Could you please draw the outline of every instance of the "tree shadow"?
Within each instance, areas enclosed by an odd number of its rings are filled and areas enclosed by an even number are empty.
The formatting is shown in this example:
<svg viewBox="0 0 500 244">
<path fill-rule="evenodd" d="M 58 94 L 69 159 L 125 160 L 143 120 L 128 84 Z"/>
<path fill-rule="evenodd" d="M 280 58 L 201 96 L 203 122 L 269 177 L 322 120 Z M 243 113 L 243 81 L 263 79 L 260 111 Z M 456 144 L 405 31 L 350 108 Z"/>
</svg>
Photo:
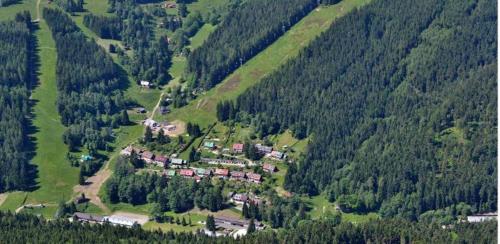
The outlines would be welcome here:
<svg viewBox="0 0 500 244">
<path fill-rule="evenodd" d="M 34 112 L 34 107 L 39 101 L 31 98 L 34 89 L 39 86 L 40 82 L 38 78 L 40 74 L 40 58 L 39 53 L 40 49 L 38 41 L 36 37 L 36 32 L 40 30 L 38 24 L 32 23 L 31 28 L 29 48 L 28 53 L 29 61 L 29 65 L 30 79 L 28 85 L 30 93 L 29 108 L 30 106 L 30 119 L 27 121 L 26 146 L 28 158 L 30 162 L 28 166 L 28 183 L 25 190 L 28 191 L 34 191 L 40 188 L 36 180 L 38 177 L 38 167 L 32 161 L 36 154 L 36 151 L 39 145 L 37 145 L 35 135 L 39 130 L 33 123 L 36 116 Z"/>
</svg>

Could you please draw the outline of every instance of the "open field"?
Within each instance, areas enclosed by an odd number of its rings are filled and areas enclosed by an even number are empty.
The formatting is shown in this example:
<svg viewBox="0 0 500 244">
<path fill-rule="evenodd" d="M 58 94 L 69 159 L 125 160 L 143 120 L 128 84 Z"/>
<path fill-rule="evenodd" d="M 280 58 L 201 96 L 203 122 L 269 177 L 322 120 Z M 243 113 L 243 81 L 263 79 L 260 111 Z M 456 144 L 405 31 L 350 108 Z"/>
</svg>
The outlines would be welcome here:
<svg viewBox="0 0 500 244">
<path fill-rule="evenodd" d="M 329 202 L 324 195 L 320 195 L 315 197 L 307 198 L 303 198 L 308 204 L 311 209 L 309 213 L 312 219 L 317 219 L 325 217 L 338 211 L 335 208 L 335 204 Z M 359 214 L 355 213 L 341 213 L 342 219 L 343 222 L 360 223 L 366 222 L 370 220 L 377 219 L 379 218 L 378 214 L 376 213 Z"/>
<path fill-rule="evenodd" d="M 206 127 L 211 124 L 216 120 L 215 115 L 216 104 L 220 101 L 234 99 L 250 87 L 254 85 L 267 75 L 276 70 L 289 59 L 297 56 L 300 50 L 312 41 L 316 37 L 328 28 L 335 19 L 344 15 L 353 9 L 363 5 L 369 2 L 369 0 L 345 0 L 338 4 L 326 7 L 322 6 L 312 12 L 295 25 L 286 33 L 275 42 L 230 75 L 221 83 L 183 108 L 174 110 L 168 117 L 196 123 Z"/>
<path fill-rule="evenodd" d="M 191 43 L 190 47 L 193 49 L 194 49 L 202 45 L 203 43 L 213 31 L 214 31 L 216 27 L 210 24 L 204 24 L 201 29 L 190 39 Z"/>
<path fill-rule="evenodd" d="M 6 20 L 13 19 L 18 12 L 25 11 L 30 11 L 31 14 L 33 19 L 36 19 L 36 6 L 37 0 L 22 0 L 16 4 L 10 5 L 7 7 L 0 7 L 0 21 Z"/>
</svg>

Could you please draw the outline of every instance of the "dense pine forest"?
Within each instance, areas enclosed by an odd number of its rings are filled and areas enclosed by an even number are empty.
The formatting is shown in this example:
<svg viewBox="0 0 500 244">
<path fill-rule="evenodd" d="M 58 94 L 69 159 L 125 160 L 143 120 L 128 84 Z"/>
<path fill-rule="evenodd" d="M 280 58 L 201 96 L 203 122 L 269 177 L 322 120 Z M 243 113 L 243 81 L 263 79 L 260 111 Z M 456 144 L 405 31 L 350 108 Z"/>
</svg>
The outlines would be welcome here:
<svg viewBox="0 0 500 244">
<path fill-rule="evenodd" d="M 31 215 L 0 213 L 0 234 L 6 243 L 25 243 L 29 242 L 42 243 L 119 243 L 123 242 L 132 243 L 275 243 L 420 243 L 495 243 L 496 231 L 496 222 L 487 222 L 479 224 L 458 224 L 454 230 L 443 229 L 436 225 L 412 224 L 406 221 L 398 220 L 375 221 L 357 225 L 346 223 L 339 224 L 335 221 L 304 221 L 296 229 L 275 231 L 269 230 L 255 233 L 241 238 L 225 237 L 214 238 L 199 234 L 183 233 L 176 234 L 172 231 L 164 233 L 160 231 L 151 232 L 136 228 L 114 227 L 107 224 L 103 225 L 73 224 L 65 220 L 55 220 L 49 222 Z"/>
<path fill-rule="evenodd" d="M 312 195 L 327 192 L 330 201 L 336 201 L 344 211 L 366 212 L 377 211 L 384 217 L 399 216 L 414 220 L 433 214 L 432 210 L 448 208 L 454 211 L 484 212 L 496 210 L 497 195 L 496 140 L 496 68 L 496 18 L 495 2 L 491 0 L 467 1 L 439 1 L 435 0 L 415 1 L 397 1 L 379 0 L 341 19 L 290 62 L 239 97 L 235 106 L 240 112 L 236 119 L 247 113 L 255 115 L 257 120 L 254 124 L 261 137 L 290 128 L 298 139 L 309 137 L 311 142 L 304 157 L 297 165 L 292 164 L 285 178 L 285 189 Z M 190 61 L 191 68 L 218 63 L 205 60 L 201 63 L 193 62 L 198 54 L 194 53 Z M 219 118 L 230 118 L 226 115 Z"/>
<path fill-rule="evenodd" d="M 18 0 L 0 0 L 0 7 L 5 7 L 16 3 L 20 1 Z"/>
<path fill-rule="evenodd" d="M 111 140 L 111 128 L 123 124 L 121 119 L 126 103 L 120 90 L 123 86 L 119 71 L 110 56 L 92 40 L 88 40 L 66 13 L 59 10 L 46 8 L 43 12 L 44 16 L 51 30 L 56 43 L 57 51 L 57 63 L 56 72 L 57 76 L 58 96 L 57 105 L 62 121 L 68 128 L 64 135 L 64 140 L 71 150 L 75 150 L 84 145 L 93 155 L 98 149 L 103 150 L 107 149 L 107 142 Z"/>
<path fill-rule="evenodd" d="M 33 177 L 31 177 L 32 171 L 29 162 L 32 149 L 28 135 L 30 130 L 30 113 L 31 111 L 29 98 L 30 94 L 30 90 L 33 85 L 33 63 L 34 41 L 31 31 L 31 18 L 28 12 L 22 14 L 18 14 L 15 21 L 0 22 L 0 58 L 2 65 L 0 65 L 0 192 L 14 190 L 26 189 L 31 186 Z"/>
<path fill-rule="evenodd" d="M 276 1 L 256 0 L 245 2 L 239 7 L 228 13 L 219 26 L 208 38 L 201 47 L 194 50 L 188 57 L 187 72 L 193 82 L 191 86 L 208 89 L 213 87 L 224 79 L 229 74 L 269 45 L 277 39 L 293 25 L 306 15 L 317 6 L 317 0 L 282 0 Z"/>
<path fill-rule="evenodd" d="M 98 35 L 100 37 L 104 39 L 111 39 L 120 40 L 121 38 L 122 22 L 116 17 L 112 17 L 100 16 L 92 14 L 89 14 L 84 16 L 83 20 L 83 24 Z"/>
</svg>

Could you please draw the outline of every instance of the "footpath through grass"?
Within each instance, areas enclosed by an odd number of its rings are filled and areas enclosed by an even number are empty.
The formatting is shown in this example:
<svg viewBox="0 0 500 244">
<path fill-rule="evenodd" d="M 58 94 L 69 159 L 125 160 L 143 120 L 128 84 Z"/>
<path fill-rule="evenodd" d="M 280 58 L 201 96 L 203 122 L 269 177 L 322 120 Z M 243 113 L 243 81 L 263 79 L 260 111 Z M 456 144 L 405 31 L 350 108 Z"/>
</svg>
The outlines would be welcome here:
<svg viewBox="0 0 500 244">
<path fill-rule="evenodd" d="M 367 4 L 371 0 L 344 0 L 338 4 L 327 6 L 322 6 L 314 10 L 294 26 L 274 43 L 246 63 L 226 78 L 223 82 L 199 97 L 188 105 L 182 108 L 173 110 L 168 117 L 170 120 L 179 119 L 196 123 L 206 127 L 216 121 L 215 113 L 216 105 L 219 101 L 235 99 L 247 89 L 256 84 L 267 75 L 276 70 L 284 63 L 292 58 L 297 56 L 300 50 L 306 46 L 329 27 L 336 19 L 345 15 L 356 8 Z"/>
</svg>

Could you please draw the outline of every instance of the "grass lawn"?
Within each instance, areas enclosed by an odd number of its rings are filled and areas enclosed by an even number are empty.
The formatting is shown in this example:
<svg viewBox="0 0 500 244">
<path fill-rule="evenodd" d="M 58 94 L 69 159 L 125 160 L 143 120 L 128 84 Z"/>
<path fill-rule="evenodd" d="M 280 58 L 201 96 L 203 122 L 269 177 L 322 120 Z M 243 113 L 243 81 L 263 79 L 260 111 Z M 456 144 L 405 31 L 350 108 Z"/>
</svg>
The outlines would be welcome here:
<svg viewBox="0 0 500 244">
<path fill-rule="evenodd" d="M 33 214 L 38 216 L 42 216 L 46 219 L 53 219 L 58 207 L 57 205 L 50 205 L 52 206 L 47 206 L 43 208 L 24 209 L 20 212 L 25 213 Z"/>
<path fill-rule="evenodd" d="M 321 195 L 309 198 L 305 197 L 304 196 L 303 200 L 308 203 L 308 204 L 311 209 L 309 213 L 312 219 L 318 219 L 328 215 L 336 212 L 335 205 L 329 202 L 324 195 Z M 360 214 L 354 213 L 342 213 L 342 221 L 346 222 L 357 223 L 361 223 L 366 222 L 370 220 L 378 219 L 379 217 L 377 213 Z"/>
<path fill-rule="evenodd" d="M 343 16 L 353 9 L 369 2 L 369 0 L 345 0 L 340 3 L 335 5 L 325 7 L 323 6 L 313 11 L 294 26 L 286 33 L 275 42 L 246 63 L 232 74 L 227 77 L 222 83 L 199 97 L 188 105 L 182 108 L 173 110 L 168 117 L 196 123 L 206 127 L 211 124 L 216 120 L 215 115 L 216 104 L 220 101 L 227 100 L 232 100 L 249 88 L 257 83 L 264 77 L 277 69 L 288 60 L 298 55 L 299 51 L 313 40 L 317 36 L 328 28 L 335 19 Z"/>
<path fill-rule="evenodd" d="M 206 220 L 206 216 L 199 214 L 195 213 L 191 213 L 177 214 L 171 212 L 167 212 L 166 215 L 171 216 L 177 217 L 181 221 L 182 217 L 184 217 L 187 223 L 189 218 L 191 219 L 191 225 L 187 226 L 177 225 L 175 222 L 171 224 L 169 223 L 158 223 L 154 221 L 149 221 L 142 227 L 147 230 L 157 230 L 159 229 L 166 232 L 172 230 L 175 232 L 193 232 L 204 227 L 205 226 L 199 222 L 203 222 Z"/>
<path fill-rule="evenodd" d="M 57 92 L 55 72 L 56 68 L 56 55 L 55 44 L 47 25 L 44 21 L 40 21 L 40 29 L 35 33 L 39 43 L 39 55 L 41 60 L 39 80 L 39 84 L 32 93 L 32 99 L 36 101 L 34 108 L 34 119 L 33 123 L 37 130 L 34 135 L 36 146 L 36 155 L 32 161 L 37 167 L 38 173 L 37 183 L 39 188 L 32 192 L 27 193 L 26 203 L 50 203 L 55 204 L 62 200 L 66 200 L 70 198 L 72 194 L 72 187 L 77 183 L 78 177 L 78 169 L 70 166 L 66 159 L 67 147 L 62 140 L 62 135 L 66 128 L 60 123 L 60 119 L 56 107 L 56 102 Z M 24 197 L 23 193 L 10 194 L 2 208 L 13 210 L 22 204 Z M 54 209 L 44 210 L 44 215 L 50 215 Z"/>
<path fill-rule="evenodd" d="M 3 204 L 1 205 L 0 206 L 0 210 L 6 211 L 8 210 L 13 211 L 17 209 L 18 207 L 22 206 L 27 196 L 27 193 L 25 192 L 13 192 L 9 193 L 7 198 Z"/>
<path fill-rule="evenodd" d="M 191 38 L 191 46 L 190 44 L 191 49 L 194 49 L 202 45 L 203 43 L 207 38 L 215 29 L 216 27 L 210 24 L 205 24 L 200 29 L 196 34 L 196 35 Z"/>
<path fill-rule="evenodd" d="M 37 0 L 22 0 L 15 4 L 10 5 L 7 7 L 0 7 L 0 21 L 9 20 L 14 18 L 17 13 L 28 10 L 31 14 L 33 19 L 36 19 L 36 4 Z"/>
</svg>

